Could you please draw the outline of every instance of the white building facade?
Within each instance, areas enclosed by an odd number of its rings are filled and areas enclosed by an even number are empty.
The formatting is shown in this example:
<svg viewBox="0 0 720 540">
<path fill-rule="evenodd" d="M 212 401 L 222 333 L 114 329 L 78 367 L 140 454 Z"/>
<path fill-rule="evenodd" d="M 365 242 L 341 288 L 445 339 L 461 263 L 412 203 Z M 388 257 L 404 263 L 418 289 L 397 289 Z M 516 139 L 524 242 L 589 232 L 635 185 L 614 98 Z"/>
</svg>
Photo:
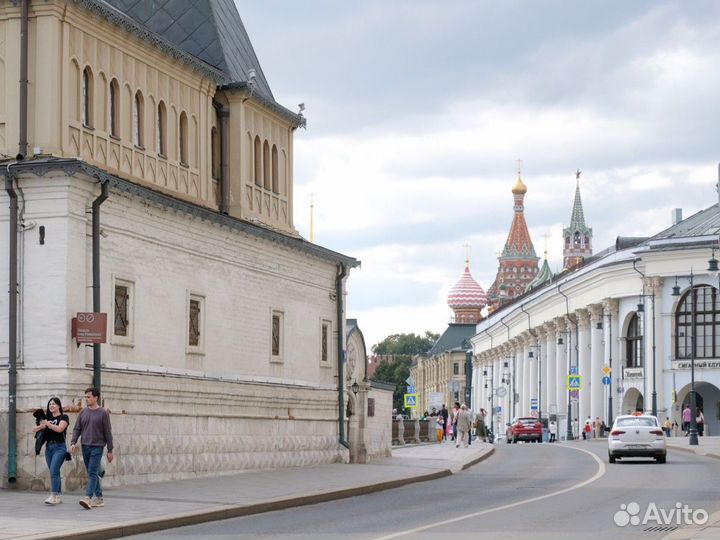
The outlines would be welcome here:
<svg viewBox="0 0 720 540">
<path fill-rule="evenodd" d="M 472 340 L 474 353 L 473 409 L 494 407 L 493 424 L 496 433 L 504 433 L 506 424 L 514 417 L 539 415 L 558 419 L 561 438 L 567 433 L 568 401 L 574 437 L 578 436 L 578 426 L 590 418 L 609 422 L 617 415 L 638 410 L 653 412 L 653 401 L 661 423 L 667 417 L 681 425 L 681 411 L 690 398 L 692 364 L 694 368 L 696 403 L 705 416 L 705 434 L 720 434 L 720 327 L 717 274 L 707 271 L 717 248 L 720 212 L 716 204 L 649 238 L 618 239 L 616 246 L 585 260 L 579 268 L 555 277 L 552 282 L 532 291 L 481 321 Z M 580 386 L 575 393 L 568 386 Z"/>
<path fill-rule="evenodd" d="M 0 296 L 0 475 L 2 482 L 42 489 L 50 484 L 43 457 L 33 454 L 32 410 L 45 406 L 51 395 L 60 397 L 73 425 L 85 391 L 101 375 L 103 405 L 111 411 L 116 457 L 104 480 L 109 485 L 223 474 L 249 469 L 351 460 L 346 410 L 350 392 L 347 381 L 361 384 L 355 401 L 365 404 L 370 390 L 364 380 L 364 349 L 355 351 L 352 370 L 346 368 L 345 284 L 357 260 L 304 240 L 293 226 L 293 136 L 305 119 L 275 102 L 232 0 L 196 3 L 195 9 L 206 11 L 197 31 L 208 43 L 183 38 L 178 20 L 161 36 L 141 2 L 126 10 L 118 0 L 4 2 L 0 9 L 0 149 L 6 158 L 0 167 L 5 187 L 0 198 L 0 251 L 13 254 L 0 265 L 0 282 L 10 283 L 9 294 Z M 72 320 L 81 312 L 107 313 L 107 341 L 96 349 L 76 344 Z M 79 463 L 63 467 L 66 489 L 76 489 L 86 476 Z M 158 1 L 164 23 L 187 12 L 182 2 Z M 21 74 L 24 61 L 30 83 L 26 120 L 23 126 Z M 382 440 L 360 455 L 387 453 Z M 24 23 L 29 28 L 25 45 L 20 38 Z M 379 408 L 390 410 L 381 391 Z"/>
</svg>

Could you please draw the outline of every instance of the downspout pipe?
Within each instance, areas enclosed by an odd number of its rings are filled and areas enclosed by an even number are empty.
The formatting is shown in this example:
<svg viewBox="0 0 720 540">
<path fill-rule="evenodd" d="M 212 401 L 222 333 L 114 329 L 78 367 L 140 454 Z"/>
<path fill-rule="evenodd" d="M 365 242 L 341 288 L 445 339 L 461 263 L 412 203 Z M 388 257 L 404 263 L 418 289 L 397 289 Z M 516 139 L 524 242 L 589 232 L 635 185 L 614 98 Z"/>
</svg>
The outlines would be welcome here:
<svg viewBox="0 0 720 540">
<path fill-rule="evenodd" d="M 223 214 L 229 214 L 230 186 L 229 183 L 229 167 L 228 163 L 229 153 L 229 123 L 230 111 L 228 107 L 219 103 L 214 101 L 213 104 L 216 110 L 220 120 L 220 164 L 221 168 L 220 189 L 220 212 Z"/>
<path fill-rule="evenodd" d="M 341 263 L 337 266 L 336 285 L 336 289 L 337 325 L 338 329 L 337 350 L 338 372 L 338 393 L 339 431 L 338 442 L 347 449 L 351 448 L 345 432 L 345 405 L 344 401 L 345 387 L 344 362 L 345 362 L 345 351 L 343 346 L 344 338 L 343 334 L 344 330 L 343 320 L 344 314 L 343 291 L 343 280 L 347 275 L 347 266 Z"/>
<path fill-rule="evenodd" d="M 22 0 L 21 13 L 20 73 L 19 90 L 20 94 L 19 113 L 19 146 L 17 158 L 18 162 L 26 157 L 28 148 L 27 134 L 28 128 L 28 40 L 29 0 Z"/>
<path fill-rule="evenodd" d="M 100 263 L 100 207 L 108 197 L 109 193 L 109 184 L 105 182 L 101 184 L 101 194 L 92 202 L 92 267 L 93 313 L 99 313 L 101 310 L 101 286 Z M 93 386 L 101 391 L 101 344 L 96 342 L 93 346 Z"/>
<path fill-rule="evenodd" d="M 16 483 L 17 463 L 16 414 L 17 410 L 16 400 L 17 396 L 17 336 L 18 262 L 18 205 L 17 194 L 13 186 L 14 177 L 10 172 L 10 165 L 8 165 L 5 177 L 5 189 L 9 198 L 9 265 L 8 272 L 9 276 L 8 289 L 9 296 L 8 351 L 8 430 L 7 473 L 8 483 L 12 484 Z"/>
</svg>

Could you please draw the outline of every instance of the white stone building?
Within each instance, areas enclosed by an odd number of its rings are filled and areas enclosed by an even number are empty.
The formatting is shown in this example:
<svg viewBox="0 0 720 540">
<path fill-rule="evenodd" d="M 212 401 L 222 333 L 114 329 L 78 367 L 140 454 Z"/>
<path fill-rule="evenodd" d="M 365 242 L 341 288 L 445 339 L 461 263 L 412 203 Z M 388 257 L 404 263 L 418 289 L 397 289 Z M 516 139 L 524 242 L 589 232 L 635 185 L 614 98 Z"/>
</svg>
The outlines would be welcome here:
<svg viewBox="0 0 720 540">
<path fill-rule="evenodd" d="M 715 204 L 684 220 L 679 220 L 669 228 L 649 238 L 618 238 L 615 246 L 585 259 L 580 266 L 554 277 L 552 282 L 529 292 L 479 323 L 474 338 L 473 409 L 499 407 L 493 419 L 496 433 L 503 433 L 510 418 L 535 414 L 557 416 L 564 437 L 570 397 L 572 419 L 582 423 L 587 417 L 608 421 L 619 413 L 638 410 L 652 412 L 654 399 L 659 420 L 669 417 L 680 423 L 683 404 L 688 403 L 691 386 L 691 362 L 694 355 L 696 400 L 706 419 L 705 434 L 720 434 L 720 308 L 718 301 L 718 276 L 708 271 L 710 259 L 715 258 L 720 228 L 720 208 Z M 578 399 L 568 391 L 568 375 L 576 371 L 581 378 Z M 690 324 L 694 297 L 695 301 L 695 326 Z M 691 346 L 692 330 L 697 337 L 694 350 Z M 604 385 L 605 367 L 612 369 Z M 679 295 L 672 294 L 677 284 Z M 691 298 L 691 274 L 694 294 Z"/>
<path fill-rule="evenodd" d="M 111 410 L 117 460 L 109 469 L 106 482 L 112 484 L 230 473 L 237 470 L 349 460 L 346 381 L 359 381 L 362 404 L 369 389 L 363 376 L 364 344 L 354 371 L 345 370 L 345 282 L 358 261 L 304 240 L 293 227 L 293 136 L 305 118 L 276 103 L 232 0 L 156 1 L 153 10 L 118 0 L 25 0 L 0 4 L 0 152 L 7 157 L 0 168 L 6 185 L 0 198 L 0 251 L 11 254 L 0 267 L 0 282 L 11 283 L 9 295 L 0 296 L 0 450 L 2 482 L 41 487 L 48 482 L 44 462 L 31 451 L 31 411 L 57 394 L 74 417 L 86 387 L 102 382 L 103 405 Z M 108 313 L 107 344 L 78 347 L 70 321 L 80 312 Z M 75 488 L 84 476 L 79 467 L 65 467 L 67 487 Z M 370 453 L 383 454 L 382 443 L 372 443 Z M 195 30 L 185 31 L 189 17 Z"/>
</svg>

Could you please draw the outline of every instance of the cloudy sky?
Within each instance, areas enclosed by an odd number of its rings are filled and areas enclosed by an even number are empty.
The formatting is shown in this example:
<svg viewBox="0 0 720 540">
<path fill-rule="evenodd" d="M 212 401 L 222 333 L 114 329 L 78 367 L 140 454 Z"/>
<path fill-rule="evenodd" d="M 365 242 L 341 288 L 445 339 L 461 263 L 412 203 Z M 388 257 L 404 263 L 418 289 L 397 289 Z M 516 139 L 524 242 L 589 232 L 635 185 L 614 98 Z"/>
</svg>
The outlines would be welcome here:
<svg viewBox="0 0 720 540">
<path fill-rule="evenodd" d="M 560 269 L 562 258 L 561 229 L 569 222 L 575 185 L 575 169 L 583 170 L 581 186 L 586 219 L 593 228 L 595 252 L 612 245 L 617 236 L 649 236 L 671 225 L 671 209 L 681 207 L 686 217 L 718 200 L 715 186 L 720 155 L 720 2 L 564 1 L 361 0 L 357 1 L 235 0 L 277 101 L 294 111 L 304 101 L 309 128 L 295 135 L 295 225 L 303 236 L 309 236 L 310 193 L 315 195 L 315 242 L 363 261 L 349 281 L 349 317 L 357 317 L 369 348 L 390 333 L 443 331 L 451 316 L 445 297 L 464 269 L 465 244 L 471 244 L 471 272 L 485 290 L 492 284 L 512 217 L 512 188 L 520 158 L 527 187 L 526 217 L 536 250 L 541 257 L 546 242 L 551 269 Z"/>
</svg>

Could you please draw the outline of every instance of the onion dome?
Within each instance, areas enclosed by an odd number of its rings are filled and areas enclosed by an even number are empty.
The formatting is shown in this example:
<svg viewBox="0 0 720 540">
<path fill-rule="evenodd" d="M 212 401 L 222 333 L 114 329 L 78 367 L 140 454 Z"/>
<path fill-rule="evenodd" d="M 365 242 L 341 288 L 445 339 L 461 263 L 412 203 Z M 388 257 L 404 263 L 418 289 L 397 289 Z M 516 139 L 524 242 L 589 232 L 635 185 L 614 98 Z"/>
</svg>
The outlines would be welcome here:
<svg viewBox="0 0 720 540">
<path fill-rule="evenodd" d="M 518 178 L 515 184 L 512 189 L 513 194 L 526 194 L 527 190 L 526 186 L 523 182 L 520 176 L 518 176 Z"/>
<path fill-rule="evenodd" d="M 451 309 L 472 308 L 482 309 L 487 303 L 487 299 L 486 294 L 482 287 L 475 281 L 470 272 L 469 267 L 469 261 L 466 261 L 466 266 L 462 277 L 450 291 L 448 297 L 448 304 Z"/>
</svg>

